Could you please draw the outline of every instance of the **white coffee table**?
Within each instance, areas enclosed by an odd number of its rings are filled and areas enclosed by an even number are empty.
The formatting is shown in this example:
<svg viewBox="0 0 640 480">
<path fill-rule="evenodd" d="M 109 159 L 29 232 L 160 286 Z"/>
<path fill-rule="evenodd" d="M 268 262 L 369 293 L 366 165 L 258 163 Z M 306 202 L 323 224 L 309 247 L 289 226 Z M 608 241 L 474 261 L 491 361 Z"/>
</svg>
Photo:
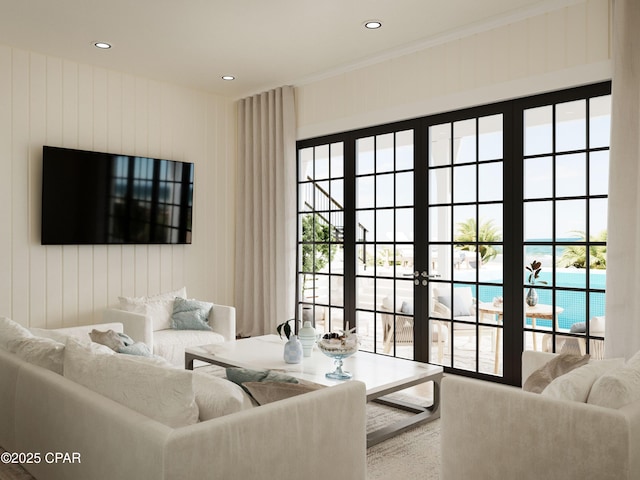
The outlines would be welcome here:
<svg viewBox="0 0 640 480">
<path fill-rule="evenodd" d="M 353 374 L 353 380 L 362 381 L 366 386 L 367 401 L 373 401 L 405 410 L 415 414 L 368 434 L 367 445 L 369 447 L 420 424 L 439 418 L 440 384 L 443 373 L 442 367 L 373 353 L 360 351 L 344 360 L 344 370 Z M 324 374 L 334 370 L 333 360 L 315 348 L 310 357 L 304 357 L 300 364 L 288 364 L 283 361 L 283 352 L 285 340 L 276 335 L 266 335 L 227 342 L 220 344 L 193 347 L 185 349 L 185 368 L 193 370 L 193 362 L 197 360 L 224 367 L 242 367 L 252 369 L 269 369 L 279 371 L 300 379 L 329 387 L 344 381 L 329 379 Z M 385 395 L 427 382 L 433 382 L 433 403 L 427 407 L 384 397 Z"/>
</svg>

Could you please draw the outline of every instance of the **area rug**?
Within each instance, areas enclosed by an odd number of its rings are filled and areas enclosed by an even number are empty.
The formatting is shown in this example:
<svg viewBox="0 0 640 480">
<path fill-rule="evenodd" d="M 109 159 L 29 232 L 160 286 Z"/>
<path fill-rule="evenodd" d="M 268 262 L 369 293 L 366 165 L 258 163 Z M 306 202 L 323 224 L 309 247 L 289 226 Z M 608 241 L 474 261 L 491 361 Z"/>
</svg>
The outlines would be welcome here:
<svg viewBox="0 0 640 480">
<path fill-rule="evenodd" d="M 440 420 L 438 419 L 414 428 L 371 447 L 367 451 L 367 480 L 418 480 L 440 480 Z M 402 418 L 408 414 L 400 410 L 370 403 L 367 406 L 367 432 Z"/>
</svg>

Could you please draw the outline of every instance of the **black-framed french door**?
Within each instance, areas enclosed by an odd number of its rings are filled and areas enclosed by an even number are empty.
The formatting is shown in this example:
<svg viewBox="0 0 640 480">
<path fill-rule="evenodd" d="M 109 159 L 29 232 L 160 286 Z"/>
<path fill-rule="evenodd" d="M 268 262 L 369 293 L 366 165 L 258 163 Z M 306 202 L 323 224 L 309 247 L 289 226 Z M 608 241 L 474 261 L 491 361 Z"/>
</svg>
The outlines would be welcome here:
<svg viewBox="0 0 640 480">
<path fill-rule="evenodd" d="M 600 180 L 608 166 L 608 123 L 609 82 L 522 99 L 502 102 L 298 142 L 298 241 L 299 316 L 313 320 L 321 332 L 356 327 L 364 350 L 444 365 L 448 371 L 515 384 L 520 381 L 520 353 L 525 349 L 564 351 L 567 345 L 576 345 L 583 351 L 601 351 L 602 335 L 592 320 L 604 306 L 604 273 L 591 268 L 602 259 L 599 255 L 607 241 L 594 233 L 606 209 L 606 189 Z M 541 260 L 539 281 L 551 276 L 546 285 L 535 285 L 542 301 L 537 308 L 524 304 L 531 284 L 525 267 L 534 263 Z M 567 225 L 559 221 L 568 209 L 580 207 L 584 235 L 580 238 L 563 237 Z M 568 283 L 566 265 L 579 270 L 579 252 L 587 259 L 579 283 Z M 531 238 L 533 224 L 549 228 L 548 238 Z M 577 169 L 578 189 L 561 181 L 570 170 Z M 567 138 L 582 128 L 585 141 L 573 142 Z"/>
</svg>

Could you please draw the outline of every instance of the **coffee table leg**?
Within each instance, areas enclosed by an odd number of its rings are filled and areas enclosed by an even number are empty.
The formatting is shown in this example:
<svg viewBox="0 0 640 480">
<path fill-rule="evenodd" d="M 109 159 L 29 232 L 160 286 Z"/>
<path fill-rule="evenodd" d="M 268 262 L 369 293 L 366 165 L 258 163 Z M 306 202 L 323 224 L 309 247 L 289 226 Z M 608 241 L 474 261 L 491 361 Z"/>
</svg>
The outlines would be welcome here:
<svg viewBox="0 0 640 480">
<path fill-rule="evenodd" d="M 185 353 L 185 369 L 188 370 L 193 370 L 194 366 L 194 356 L 188 353 Z"/>
<path fill-rule="evenodd" d="M 376 430 L 367 434 L 367 448 L 368 448 L 401 433 L 417 426 L 434 420 L 440 417 L 440 384 L 441 376 L 437 378 L 429 380 L 433 382 L 433 402 L 430 406 L 426 407 L 407 402 L 380 397 L 372 400 L 374 402 L 400 409 L 414 413 L 413 415 Z"/>
</svg>

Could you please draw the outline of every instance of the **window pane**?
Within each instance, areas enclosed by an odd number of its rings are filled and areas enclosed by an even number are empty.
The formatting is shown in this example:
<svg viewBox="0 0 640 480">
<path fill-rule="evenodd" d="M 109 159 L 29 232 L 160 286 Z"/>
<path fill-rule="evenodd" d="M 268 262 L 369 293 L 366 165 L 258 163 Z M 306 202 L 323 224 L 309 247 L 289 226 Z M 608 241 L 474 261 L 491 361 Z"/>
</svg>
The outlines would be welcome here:
<svg viewBox="0 0 640 480">
<path fill-rule="evenodd" d="M 330 145 L 331 160 L 330 158 L 331 164 L 330 163 L 331 172 L 331 178 L 336 178 L 344 176 L 344 172 L 343 143 L 339 142 Z"/>
<path fill-rule="evenodd" d="M 402 209 L 396 209 L 396 240 L 402 242 L 413 241 L 414 237 L 413 232 L 413 208 L 406 208 Z"/>
<path fill-rule="evenodd" d="M 599 151 L 597 152 L 591 152 L 589 156 L 590 161 L 589 184 L 589 194 L 594 195 L 604 195 L 608 193 L 609 167 L 609 151 Z"/>
<path fill-rule="evenodd" d="M 330 206 L 331 211 L 337 209 L 342 210 L 344 207 L 344 179 L 338 180 L 332 180 L 330 183 L 330 195 L 332 199 Z"/>
<path fill-rule="evenodd" d="M 357 225 L 356 228 L 356 241 L 362 242 L 369 241 L 373 240 L 374 222 L 374 210 L 361 210 L 356 212 Z"/>
<path fill-rule="evenodd" d="M 590 207 L 589 216 L 589 228 L 591 239 L 594 241 L 601 241 L 606 242 L 607 238 L 608 201 L 607 197 L 600 199 L 593 199 L 589 200 Z"/>
<path fill-rule="evenodd" d="M 539 157 L 524 160 L 524 199 L 543 198 L 548 198 L 552 196 L 552 176 L 553 166 L 551 157 Z"/>
<path fill-rule="evenodd" d="M 525 110 L 524 116 L 524 124 L 525 128 L 524 137 L 524 154 L 528 156 L 540 154 L 551 153 L 553 145 L 552 126 L 552 106 L 544 106 Z"/>
<path fill-rule="evenodd" d="M 611 94 L 606 96 L 598 97 L 590 99 L 590 146 L 591 148 L 606 147 L 610 146 L 610 133 L 611 111 Z"/>
<path fill-rule="evenodd" d="M 503 239 L 503 203 L 496 203 L 494 204 L 479 205 L 480 229 L 480 236 L 479 241 L 490 242 L 501 242 Z"/>
<path fill-rule="evenodd" d="M 469 165 L 467 166 L 462 166 L 454 167 L 453 171 L 454 179 L 454 203 L 463 203 L 476 201 L 476 165 Z"/>
<path fill-rule="evenodd" d="M 476 123 L 475 119 L 454 122 L 454 163 L 467 163 L 476 161 Z"/>
<path fill-rule="evenodd" d="M 586 193 L 586 157 L 584 153 L 578 154 L 562 155 L 556 156 L 556 197 L 579 196 L 584 196 Z"/>
<path fill-rule="evenodd" d="M 573 237 L 576 232 L 586 232 L 586 200 L 560 200 L 556 202 L 556 239 L 560 240 Z"/>
<path fill-rule="evenodd" d="M 429 173 L 429 194 L 430 198 L 429 200 L 430 204 L 434 204 L 451 203 L 451 167 L 444 168 L 431 169 Z"/>
<path fill-rule="evenodd" d="M 441 242 L 451 241 L 451 207 L 431 207 L 429 210 L 429 240 L 432 241 L 443 241 Z"/>
<path fill-rule="evenodd" d="M 376 210 L 376 231 L 375 238 L 377 242 L 394 241 L 394 214 L 393 210 Z"/>
<path fill-rule="evenodd" d="M 413 172 L 397 173 L 396 176 L 396 199 L 395 206 L 408 206 L 413 205 L 414 200 L 413 189 Z"/>
<path fill-rule="evenodd" d="M 429 141 L 430 145 L 429 152 L 429 166 L 451 165 L 451 124 L 447 123 L 447 124 L 438 125 L 429 127 Z"/>
<path fill-rule="evenodd" d="M 524 205 L 524 237 L 525 241 L 542 240 L 550 240 L 552 237 L 552 202 L 529 202 Z"/>
<path fill-rule="evenodd" d="M 360 138 L 356 142 L 356 174 L 358 175 L 374 173 L 374 137 Z"/>
<path fill-rule="evenodd" d="M 386 172 L 394 170 L 394 136 L 391 132 L 390 134 L 380 135 L 376 137 L 376 155 L 375 164 L 376 172 Z"/>
<path fill-rule="evenodd" d="M 324 179 L 329 177 L 329 145 L 323 145 L 316 148 L 315 157 L 315 179 Z"/>
<path fill-rule="evenodd" d="M 371 176 L 367 177 L 356 178 L 356 208 L 367 208 L 374 207 L 374 177 Z"/>
<path fill-rule="evenodd" d="M 394 174 L 376 175 L 376 207 L 389 207 L 394 205 Z"/>
<path fill-rule="evenodd" d="M 503 167 L 502 162 L 495 162 L 493 163 L 482 164 L 478 166 L 479 186 L 478 200 L 482 202 L 485 201 L 498 201 L 503 199 Z"/>
<path fill-rule="evenodd" d="M 479 118 L 479 154 L 478 156 L 480 161 L 498 159 L 503 158 L 503 118 L 502 114 Z"/>
<path fill-rule="evenodd" d="M 570 102 L 562 103 L 556 105 L 556 151 L 565 151 L 583 149 L 586 147 L 586 100 L 579 100 Z"/>
<path fill-rule="evenodd" d="M 313 178 L 313 146 L 308 148 L 302 149 L 299 152 L 300 163 L 299 178 L 300 181 L 304 181 L 308 178 Z"/>
<path fill-rule="evenodd" d="M 414 153 L 413 144 L 413 130 L 408 130 L 406 131 L 396 133 L 396 170 L 412 169 L 414 161 L 413 160 Z"/>
</svg>

